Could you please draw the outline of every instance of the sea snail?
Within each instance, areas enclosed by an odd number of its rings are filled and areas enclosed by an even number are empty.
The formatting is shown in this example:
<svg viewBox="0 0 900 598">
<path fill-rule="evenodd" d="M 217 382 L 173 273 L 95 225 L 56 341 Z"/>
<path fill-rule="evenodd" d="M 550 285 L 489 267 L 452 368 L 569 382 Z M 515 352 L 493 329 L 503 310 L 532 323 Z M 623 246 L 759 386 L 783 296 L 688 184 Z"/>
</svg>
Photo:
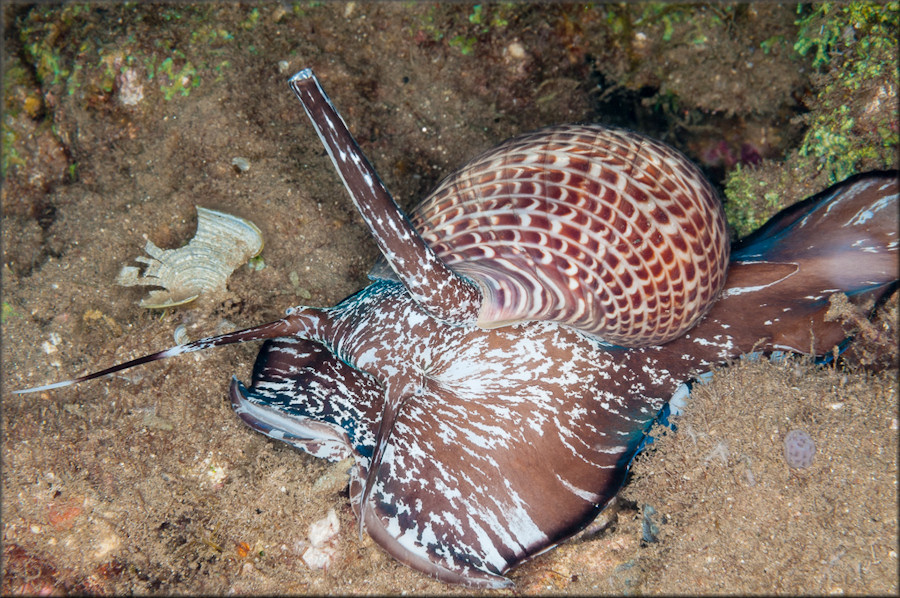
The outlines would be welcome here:
<svg viewBox="0 0 900 598">
<path fill-rule="evenodd" d="M 860 301 L 881 298 L 897 286 L 898 192 L 894 174 L 873 173 L 847 181 L 786 210 L 729 252 L 724 218 L 716 195 L 695 167 L 673 149 L 631 132 L 594 125 L 562 125 L 515 138 L 480 156 L 446 179 L 408 218 L 396 206 L 310 70 L 303 70 L 289 80 L 383 254 L 369 286 L 331 308 L 298 307 L 276 322 L 183 345 L 43 389 L 84 381 L 142 363 L 234 342 L 264 340 L 248 387 L 233 379 L 230 394 L 235 412 L 254 429 L 324 459 L 354 458 L 349 498 L 364 530 L 399 561 L 445 581 L 483 587 L 510 586 L 506 571 L 584 528 L 617 492 L 645 430 L 675 390 L 713 364 L 755 349 L 825 353 L 846 338 L 840 324 L 824 321 L 828 295 L 842 290 Z"/>
</svg>

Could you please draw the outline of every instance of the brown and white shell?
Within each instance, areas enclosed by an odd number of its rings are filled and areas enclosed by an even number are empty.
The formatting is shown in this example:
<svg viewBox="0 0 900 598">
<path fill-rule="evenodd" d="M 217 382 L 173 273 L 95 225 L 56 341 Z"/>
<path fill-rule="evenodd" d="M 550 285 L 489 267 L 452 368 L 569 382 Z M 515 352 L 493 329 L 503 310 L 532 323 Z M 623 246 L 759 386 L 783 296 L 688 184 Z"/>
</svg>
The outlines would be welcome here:
<svg viewBox="0 0 900 598">
<path fill-rule="evenodd" d="M 723 286 L 729 257 L 728 237 L 721 202 L 698 168 L 676 150 L 633 132 L 597 125 L 563 125 L 516 137 L 479 156 L 445 180 L 411 214 L 412 223 L 438 256 L 455 271 L 478 282 L 484 298 L 477 322 L 488 329 L 517 321 L 546 320 L 564 323 L 610 343 L 633 347 L 658 345 L 679 337 L 701 318 Z"/>
</svg>

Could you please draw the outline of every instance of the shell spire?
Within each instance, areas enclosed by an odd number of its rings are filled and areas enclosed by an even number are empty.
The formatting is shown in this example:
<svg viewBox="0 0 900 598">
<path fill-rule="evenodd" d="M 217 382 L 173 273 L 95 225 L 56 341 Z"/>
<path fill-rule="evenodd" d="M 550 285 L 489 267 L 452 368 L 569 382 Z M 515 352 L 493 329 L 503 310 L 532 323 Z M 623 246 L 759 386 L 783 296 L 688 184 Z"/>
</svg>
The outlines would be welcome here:
<svg viewBox="0 0 900 598">
<path fill-rule="evenodd" d="M 422 239 L 392 197 L 350 133 L 346 125 L 310 69 L 304 69 L 290 78 L 290 86 L 302 104 L 354 203 L 370 230 L 382 254 L 417 303 L 437 319 L 454 324 L 474 324 L 482 302 L 481 294 L 477 286 L 451 270 Z"/>
</svg>

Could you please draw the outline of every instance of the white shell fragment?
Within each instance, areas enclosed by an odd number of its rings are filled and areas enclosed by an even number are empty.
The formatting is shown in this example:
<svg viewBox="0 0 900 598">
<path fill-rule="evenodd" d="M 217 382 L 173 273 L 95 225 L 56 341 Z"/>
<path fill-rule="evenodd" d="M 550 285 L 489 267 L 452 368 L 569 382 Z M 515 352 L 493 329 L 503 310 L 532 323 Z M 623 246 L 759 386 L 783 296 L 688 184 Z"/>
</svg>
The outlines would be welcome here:
<svg viewBox="0 0 900 598">
<path fill-rule="evenodd" d="M 195 299 L 201 294 L 225 290 L 227 279 L 235 269 L 260 253 L 263 247 L 261 231 L 250 221 L 218 211 L 197 207 L 198 219 L 197 232 L 187 245 L 175 250 L 162 250 L 149 240 L 143 249 L 150 257 L 138 256 L 135 260 L 148 265 L 143 275 L 139 277 L 140 267 L 124 266 L 117 277 L 117 284 L 124 286 L 142 285 L 162 287 L 166 290 L 154 290 L 138 304 L 146 308 L 165 308 L 185 304 Z"/>
<path fill-rule="evenodd" d="M 185 325 L 178 325 L 174 331 L 174 340 L 176 345 L 181 345 L 189 343 L 189 339 Z"/>
<path fill-rule="evenodd" d="M 311 545 L 302 555 L 304 562 L 312 569 L 324 569 L 330 565 L 337 551 L 336 542 L 339 529 L 339 521 L 334 509 L 329 509 L 327 515 L 322 519 L 311 524 L 309 528 L 309 541 Z"/>
</svg>

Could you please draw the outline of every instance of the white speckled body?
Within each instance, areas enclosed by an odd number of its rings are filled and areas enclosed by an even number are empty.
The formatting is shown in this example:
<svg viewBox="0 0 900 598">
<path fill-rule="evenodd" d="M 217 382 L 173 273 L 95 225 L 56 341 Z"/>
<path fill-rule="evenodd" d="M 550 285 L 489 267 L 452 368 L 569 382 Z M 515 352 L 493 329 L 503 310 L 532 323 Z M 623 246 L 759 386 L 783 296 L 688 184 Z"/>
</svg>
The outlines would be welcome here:
<svg viewBox="0 0 900 598">
<path fill-rule="evenodd" d="M 335 307 L 323 310 L 303 308 L 286 318 L 284 326 L 308 340 L 290 340 L 289 356 L 277 340 L 262 349 L 250 389 L 235 381 L 231 398 L 238 414 L 254 428 L 325 458 L 356 457 L 350 498 L 367 531 L 397 559 L 446 581 L 493 587 L 506 585 L 505 570 L 562 540 L 587 524 L 616 492 L 645 429 L 678 386 L 718 363 L 753 350 L 827 351 L 846 336 L 838 324 L 823 322 L 829 288 L 856 289 L 858 300 L 882 295 L 897 279 L 897 184 L 893 179 L 874 176 L 843 185 L 795 209 L 750 242 L 738 247 L 722 297 L 696 327 L 665 345 L 629 349 L 610 347 L 592 336 L 555 322 L 526 322 L 495 329 L 450 325 L 429 315 L 399 282 L 380 280 Z M 391 434 L 383 434 L 384 411 L 394 405 Z M 866 209 L 877 216 L 878 227 L 855 216 Z M 844 260 L 855 263 L 855 268 L 831 268 Z"/>
<path fill-rule="evenodd" d="M 362 513 L 368 533 L 382 536 L 392 554 L 402 547 L 410 564 L 451 581 L 503 583 L 499 575 L 523 559 L 550 546 L 581 528 L 617 491 L 643 430 L 681 381 L 652 357 L 656 349 L 612 350 L 576 330 L 550 322 L 532 322 L 491 330 L 469 327 L 450 327 L 425 313 L 399 283 L 381 281 L 335 308 L 316 313 L 302 311 L 291 318 L 310 318 L 329 352 L 358 371 L 367 409 L 359 416 L 371 432 L 313 451 L 319 456 L 337 459 L 354 455 L 358 464 L 351 493 L 354 509 Z M 237 384 L 233 395 L 237 412 L 270 435 L 279 422 L 267 418 L 260 405 L 282 404 L 303 410 L 307 385 L 298 389 L 295 371 L 281 379 L 270 369 L 252 392 Z M 386 443 L 367 500 L 363 501 L 362 481 L 368 477 L 381 403 L 393 395 L 403 400 Z M 339 438 L 343 431 L 337 423 L 329 435 Z M 298 440 L 297 428 L 283 431 Z M 553 510 L 545 508 L 552 496 Z"/>
</svg>

